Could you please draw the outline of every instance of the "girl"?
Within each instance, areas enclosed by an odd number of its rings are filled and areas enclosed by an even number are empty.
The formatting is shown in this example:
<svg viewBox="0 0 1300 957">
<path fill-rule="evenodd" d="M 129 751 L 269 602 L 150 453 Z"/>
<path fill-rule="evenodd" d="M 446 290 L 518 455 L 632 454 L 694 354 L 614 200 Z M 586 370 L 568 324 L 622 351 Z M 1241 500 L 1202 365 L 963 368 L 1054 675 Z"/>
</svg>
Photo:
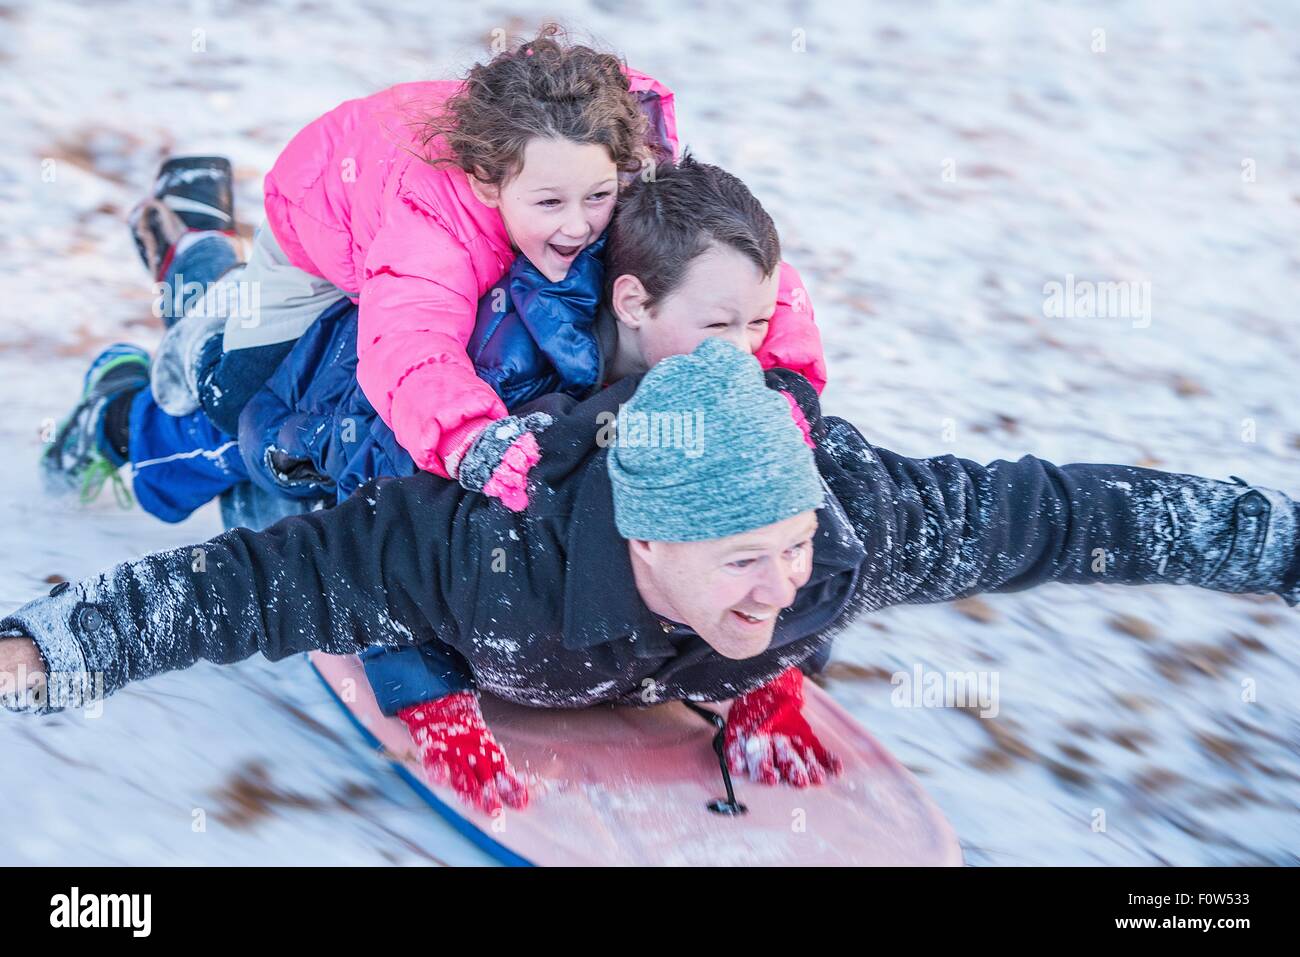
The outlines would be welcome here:
<svg viewBox="0 0 1300 957">
<path fill-rule="evenodd" d="M 465 349 L 480 298 L 509 269 L 517 251 L 551 282 L 563 280 L 576 257 L 602 234 L 613 212 L 620 177 L 642 169 L 649 154 L 670 158 L 677 149 L 671 93 L 648 76 L 623 68 L 616 56 L 561 44 L 552 25 L 535 40 L 472 69 L 464 85 L 432 84 L 411 90 L 402 87 L 344 107 L 310 125 L 291 143 L 267 178 L 267 216 L 292 262 L 358 293 L 357 378 L 366 396 L 420 469 L 457 478 L 460 459 L 489 423 L 507 414 L 499 396 L 478 377 Z M 405 143 L 386 118 L 419 109 L 429 117 Z M 415 146 L 437 146 L 433 163 L 420 161 Z M 355 168 L 354 181 L 333 172 Z"/>
<path fill-rule="evenodd" d="M 128 460 L 147 465 L 135 473 L 136 492 L 166 520 L 178 521 L 221 489 L 243 480 L 233 441 L 239 412 L 322 310 L 345 298 L 360 302 L 359 378 L 376 409 L 420 467 L 453 478 L 459 458 L 488 423 L 506 414 L 493 389 L 478 380 L 464 348 L 479 299 L 506 271 L 519 251 L 551 281 L 562 280 L 575 258 L 601 234 L 610 217 L 621 178 L 677 151 L 672 93 L 656 81 L 589 47 L 568 45 L 551 24 L 535 39 L 472 69 L 464 82 L 406 83 L 338 107 L 295 135 L 265 180 L 266 221 L 242 276 L 227 272 L 225 279 L 252 285 L 251 295 L 207 295 L 205 304 L 238 302 L 236 311 L 200 308 L 171 327 L 151 371 L 151 389 L 142 389 L 143 350 L 117 345 L 93 363 L 82 398 L 44 459 L 47 475 L 76 482 Z M 160 180 L 154 197 L 135 212 L 132 225 L 147 266 L 157 279 L 179 283 L 186 255 L 231 241 L 213 222 L 229 227 L 234 215 L 227 201 L 196 202 L 189 194 L 190 169 Z M 193 496 L 180 491 L 192 472 L 199 477 Z"/>
<path fill-rule="evenodd" d="M 343 106 L 300 132 L 271 171 L 266 186 L 268 219 L 291 261 L 359 294 L 356 378 L 366 398 L 419 469 L 459 479 L 466 488 L 500 496 L 512 508 L 523 507 L 524 477 L 538 454 L 533 433 L 526 429 L 505 447 L 491 441 L 471 452 L 488 425 L 507 416 L 507 407 L 492 385 L 480 378 L 467 350 L 481 297 L 504 276 L 518 252 L 546 281 L 561 283 L 578 257 L 601 236 L 612 214 L 621 176 L 652 168 L 645 161 L 674 157 L 678 151 L 672 93 L 651 78 L 623 68 L 615 56 L 560 44 L 550 26 L 537 39 L 472 70 L 462 86 L 426 84 Z M 797 293 L 798 281 L 792 270 L 782 270 L 784 305 L 771 320 L 783 330 L 776 344 L 822 359 L 811 311 Z M 421 147 L 440 143 L 433 165 L 414 158 L 411 144 L 373 135 L 390 111 L 409 112 L 408 98 L 444 98 L 418 132 Z M 757 356 L 766 366 L 778 363 L 778 354 L 761 346 Z M 475 468 L 459 468 L 467 453 Z"/>
<path fill-rule="evenodd" d="M 560 392 L 579 399 L 630 374 L 643 374 L 664 356 L 688 353 L 705 337 L 726 337 L 769 368 L 778 365 L 801 373 L 820 393 L 825 383 L 824 361 L 807 294 L 793 268 L 781 261 L 778 231 L 761 204 L 738 178 L 688 155 L 679 163 L 661 163 L 652 179 L 632 183 L 621 195 L 618 210 L 607 233 L 577 256 L 564 280 L 550 283 L 522 254 L 480 302 L 466 349 L 479 379 L 489 385 L 509 412 L 544 395 Z M 273 495 L 308 500 L 342 501 L 371 477 L 412 475 L 418 468 L 362 393 L 356 381 L 357 309 L 346 302 L 322 315 L 245 409 L 240 421 L 239 444 L 251 480 Z M 528 499 L 523 486 L 498 495 L 507 506 L 520 510 Z M 472 454 L 460 471 L 474 467 Z"/>
</svg>

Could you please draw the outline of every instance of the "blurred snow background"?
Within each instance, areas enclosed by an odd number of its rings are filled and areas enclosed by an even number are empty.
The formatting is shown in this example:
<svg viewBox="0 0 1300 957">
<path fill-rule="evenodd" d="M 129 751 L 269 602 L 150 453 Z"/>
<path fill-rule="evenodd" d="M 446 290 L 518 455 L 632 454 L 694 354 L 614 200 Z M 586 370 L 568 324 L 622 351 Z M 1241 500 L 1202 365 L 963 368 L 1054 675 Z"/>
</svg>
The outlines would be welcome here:
<svg viewBox="0 0 1300 957">
<path fill-rule="evenodd" d="M 1113 3 L 1091 9 L 1059 4 L 696 4 L 327 2 L 0 3 L 0 403 L 5 482 L 0 487 L 0 604 L 12 608 L 64 578 L 219 532 L 215 506 L 174 527 L 103 500 L 83 510 L 45 499 L 36 480 L 42 423 L 67 412 L 91 356 L 116 339 L 153 346 L 161 335 L 123 218 L 168 152 L 224 152 L 236 163 L 241 219 L 258 222 L 260 178 L 293 132 L 338 102 L 399 81 L 454 76 L 487 53 L 494 31 L 527 32 L 551 15 L 614 49 L 676 90 L 682 135 L 699 156 L 741 175 L 772 213 L 815 303 L 832 373 L 825 408 L 853 420 L 873 442 L 906 454 L 1124 462 L 1250 481 L 1300 494 L 1300 136 L 1300 15 L 1292 4 Z M 956 827 L 970 864 L 1244 864 L 1300 862 L 1300 613 L 1277 601 L 1176 589 L 1053 588 L 944 606 L 896 609 L 861 622 L 840 640 L 824 685 L 919 776 Z M 206 666 L 130 688 L 108 702 L 102 718 L 0 719 L 0 863 L 473 863 L 483 858 L 445 827 L 360 743 L 302 662 Z M 969 709 L 891 707 L 891 673 L 996 672 L 999 715 L 982 720 Z M 1047 318 L 1044 284 L 1075 280 L 1150 282 L 1150 317 Z"/>
</svg>

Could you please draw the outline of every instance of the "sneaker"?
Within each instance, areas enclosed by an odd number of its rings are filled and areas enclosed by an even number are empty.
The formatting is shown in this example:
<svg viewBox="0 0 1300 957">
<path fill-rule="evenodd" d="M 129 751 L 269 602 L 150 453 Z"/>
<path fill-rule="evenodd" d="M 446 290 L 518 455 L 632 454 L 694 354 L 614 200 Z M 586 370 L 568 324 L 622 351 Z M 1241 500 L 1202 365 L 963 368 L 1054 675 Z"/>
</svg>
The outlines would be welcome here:
<svg viewBox="0 0 1300 957">
<path fill-rule="evenodd" d="M 81 400 L 59 427 L 49 447 L 42 456 L 41 467 L 47 491 L 58 496 L 78 489 L 82 503 L 93 501 L 99 494 L 106 481 L 112 480 L 116 498 L 123 507 L 130 507 L 132 498 L 117 470 L 126 462 L 112 446 L 104 432 L 104 416 L 110 403 L 126 392 L 135 392 L 149 384 L 149 356 L 142 348 L 119 342 L 107 348 L 95 359 L 86 375 Z"/>
<path fill-rule="evenodd" d="M 219 231 L 234 234 L 236 228 L 233 204 L 233 173 L 229 159 L 217 156 L 173 157 L 161 165 L 151 196 L 133 210 L 130 219 L 132 233 L 143 261 L 155 279 L 160 278 L 168 263 L 176 240 L 185 231 Z M 165 223 L 154 205 L 156 201 L 174 215 Z M 180 233 L 176 232 L 176 223 L 180 223 Z"/>
</svg>

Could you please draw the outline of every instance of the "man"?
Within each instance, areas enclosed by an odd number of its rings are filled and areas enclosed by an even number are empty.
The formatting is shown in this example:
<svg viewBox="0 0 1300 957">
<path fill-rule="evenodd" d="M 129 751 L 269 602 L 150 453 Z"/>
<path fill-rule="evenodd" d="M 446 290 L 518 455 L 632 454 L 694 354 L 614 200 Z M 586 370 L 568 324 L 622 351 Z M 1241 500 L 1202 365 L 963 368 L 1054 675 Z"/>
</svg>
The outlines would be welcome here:
<svg viewBox="0 0 1300 957">
<path fill-rule="evenodd" d="M 821 415 L 815 391 L 797 373 L 761 370 L 757 361 L 724 341 L 709 338 L 687 356 L 666 358 L 639 380 L 630 377 L 582 402 L 554 399 L 527 512 L 519 513 L 429 474 L 371 483 L 333 511 L 290 517 L 259 533 L 235 528 L 203 545 L 150 555 L 78 584 L 63 584 L 0 622 L 0 655 L 0 679 L 21 691 L 26 669 L 49 676 L 42 695 L 11 694 L 8 706 L 47 710 L 84 701 L 91 675 L 103 674 L 103 692 L 203 659 L 227 664 L 259 651 L 273 660 L 313 648 L 343 655 L 375 643 L 420 645 L 445 660 L 446 693 L 427 728 L 426 767 L 481 807 L 524 806 L 528 793 L 481 720 L 475 689 L 539 708 L 733 698 L 726 747 L 733 767 L 759 780 L 814 784 L 837 768 L 801 715 L 802 663 L 863 610 L 1030 587 L 1045 581 L 1194 584 L 1225 591 L 1277 593 L 1291 604 L 1300 602 L 1297 505 L 1280 492 L 1127 466 L 1050 464 L 1032 457 L 982 466 L 950 456 L 913 460 L 873 447 L 846 421 Z"/>
</svg>

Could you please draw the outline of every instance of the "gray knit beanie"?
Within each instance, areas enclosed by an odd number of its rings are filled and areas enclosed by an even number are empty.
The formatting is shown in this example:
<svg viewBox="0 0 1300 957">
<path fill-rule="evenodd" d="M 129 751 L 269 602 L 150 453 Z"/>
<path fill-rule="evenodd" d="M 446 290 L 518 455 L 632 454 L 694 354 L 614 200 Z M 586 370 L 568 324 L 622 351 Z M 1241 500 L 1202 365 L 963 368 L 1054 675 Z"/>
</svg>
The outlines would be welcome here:
<svg viewBox="0 0 1300 957">
<path fill-rule="evenodd" d="M 625 539 L 685 542 L 720 538 L 769 525 L 823 505 L 822 483 L 812 453 L 792 415 L 790 403 L 776 391 L 768 388 L 758 361 L 720 338 L 709 338 L 690 354 L 666 357 L 645 375 L 633 396 L 620 410 L 607 457 L 617 529 Z"/>
</svg>

